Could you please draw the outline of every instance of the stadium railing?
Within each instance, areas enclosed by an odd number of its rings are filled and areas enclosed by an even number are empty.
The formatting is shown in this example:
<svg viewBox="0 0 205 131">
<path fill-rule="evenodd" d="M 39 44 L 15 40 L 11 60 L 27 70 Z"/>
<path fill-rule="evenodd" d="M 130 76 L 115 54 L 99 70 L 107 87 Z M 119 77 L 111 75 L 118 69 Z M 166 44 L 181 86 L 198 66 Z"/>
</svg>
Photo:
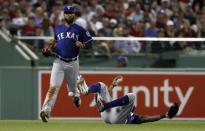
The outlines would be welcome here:
<svg viewBox="0 0 205 131">
<path fill-rule="evenodd" d="M 155 38 L 151 37 L 93 37 L 94 43 L 92 50 L 87 49 L 83 49 L 80 56 L 87 59 L 84 62 L 82 59 L 81 65 L 88 66 L 111 66 L 109 67 L 118 66 L 117 63 L 121 56 L 128 58 L 128 67 L 172 67 L 194 67 L 201 68 L 205 67 L 205 62 L 202 61 L 205 57 L 205 38 L 173 38 L 159 37 Z M 44 41 L 48 41 L 54 37 L 36 36 L 17 36 L 15 39 L 23 41 L 37 41 L 34 46 L 42 48 Z M 128 50 L 135 50 L 135 53 L 127 53 L 117 50 L 116 47 L 125 48 Z M 128 45 L 132 44 L 129 48 Z M 134 45 L 136 49 L 133 49 Z M 93 58 L 97 58 L 94 61 Z"/>
</svg>

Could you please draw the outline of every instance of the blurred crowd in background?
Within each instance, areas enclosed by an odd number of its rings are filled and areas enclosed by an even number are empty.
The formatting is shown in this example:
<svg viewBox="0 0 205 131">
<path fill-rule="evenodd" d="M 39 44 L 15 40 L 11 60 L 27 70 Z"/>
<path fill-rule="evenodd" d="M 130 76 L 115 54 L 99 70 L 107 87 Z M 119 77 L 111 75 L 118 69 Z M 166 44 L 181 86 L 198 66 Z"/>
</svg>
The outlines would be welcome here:
<svg viewBox="0 0 205 131">
<path fill-rule="evenodd" d="M 89 31 L 93 36 L 122 37 L 205 37 L 205 11 L 204 0 L 82 0 L 9 0 L 0 0 L 1 9 L 0 10 L 0 27 L 3 32 L 11 36 L 53 36 L 53 30 L 56 25 L 63 22 L 63 7 L 66 5 L 75 5 L 77 10 L 76 13 L 77 17 L 76 22 L 78 24 L 89 30 Z M 149 45 L 150 42 L 147 43 L 139 41 L 115 41 L 114 44 L 108 44 L 114 41 L 100 41 L 100 43 L 96 49 L 101 49 L 103 50 L 96 53 L 102 52 L 106 52 L 109 54 L 116 52 L 120 52 L 125 55 L 147 52 L 148 46 L 150 46 L 153 53 L 168 50 L 187 50 L 189 51 L 193 49 L 199 50 L 204 49 L 204 43 L 197 44 L 193 43 L 163 42 L 153 42 Z M 38 48 L 42 48 L 44 41 L 43 41 L 38 44 Z M 33 41 L 26 41 L 33 47 Z"/>
</svg>

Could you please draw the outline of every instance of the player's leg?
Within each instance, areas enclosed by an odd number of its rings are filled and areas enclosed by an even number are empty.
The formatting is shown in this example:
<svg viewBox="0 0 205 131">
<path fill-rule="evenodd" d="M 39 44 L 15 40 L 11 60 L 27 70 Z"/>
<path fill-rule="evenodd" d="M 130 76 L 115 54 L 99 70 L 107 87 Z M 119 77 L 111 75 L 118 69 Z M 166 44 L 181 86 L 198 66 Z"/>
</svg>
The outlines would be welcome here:
<svg viewBox="0 0 205 131">
<path fill-rule="evenodd" d="M 78 86 L 80 90 L 81 93 L 85 95 L 87 95 L 91 93 L 98 93 L 102 98 L 105 102 L 107 102 L 111 101 L 111 98 L 108 90 L 106 85 L 102 82 L 98 82 L 93 84 L 88 87 L 84 78 L 80 75 L 78 77 Z"/>
<path fill-rule="evenodd" d="M 53 64 L 52 71 L 51 70 L 50 84 L 50 88 L 49 88 L 44 101 L 40 115 L 43 121 L 43 122 L 47 122 L 50 115 L 50 113 L 56 101 L 57 96 L 61 85 L 64 77 L 64 73 L 62 69 L 62 67 L 59 62 L 59 60 L 55 60 Z"/>
<path fill-rule="evenodd" d="M 123 98 L 122 100 L 123 101 L 118 104 L 119 105 L 115 104 L 120 107 L 114 108 L 115 110 L 115 112 L 111 114 L 111 121 L 109 121 L 113 124 L 124 124 L 126 122 L 127 118 L 127 117 L 132 111 L 133 110 L 136 97 L 134 93 L 128 93 L 124 98 L 122 97 Z M 124 100 L 123 100 L 125 98 L 127 98 Z M 113 100 L 112 102 L 114 102 Z M 128 98 L 128 101 L 127 99 Z"/>
<path fill-rule="evenodd" d="M 105 102 L 101 100 L 103 99 L 97 98 L 96 97 L 96 102 L 98 105 L 99 111 L 102 112 L 105 110 L 115 107 L 120 106 L 124 106 L 129 104 L 129 99 L 128 95 L 126 95 L 124 96 L 109 102 Z"/>
<path fill-rule="evenodd" d="M 79 74 L 77 78 L 77 87 L 80 91 L 80 93 L 84 95 L 88 95 L 88 91 L 89 87 L 88 87 L 86 82 L 82 75 Z"/>
<path fill-rule="evenodd" d="M 129 104 L 129 99 L 128 95 L 126 95 L 115 100 L 111 101 L 111 99 L 109 91 L 107 87 L 104 83 L 100 82 L 99 81 L 100 90 L 98 94 L 97 92 L 96 97 L 96 103 L 99 111 L 102 112 L 105 110 L 115 107 L 119 106 L 123 106 Z M 122 76 L 118 76 L 114 78 L 112 84 L 110 88 L 115 88 L 112 86 L 117 86 L 122 80 L 123 79 Z M 88 92 L 91 92 L 95 90 L 91 89 L 95 86 L 91 87 L 93 86 L 90 87 Z M 99 97 L 98 95 L 99 94 Z"/>
<path fill-rule="evenodd" d="M 88 87 L 86 82 L 82 75 L 78 75 L 77 80 L 77 85 L 81 93 L 81 94 L 86 95 L 88 95 L 90 93 L 99 93 L 101 89 L 101 86 L 99 82 L 93 84 Z"/>
<path fill-rule="evenodd" d="M 78 86 L 80 90 L 80 92 L 85 95 L 86 95 L 90 93 L 98 93 L 108 90 L 107 88 L 108 88 L 104 83 L 100 82 L 94 84 L 88 87 L 86 83 L 84 77 L 83 79 L 82 75 L 79 75 L 78 78 Z M 123 79 L 123 77 L 121 76 L 116 76 L 113 80 L 112 85 L 111 83 L 111 87 L 109 87 L 111 90 L 120 83 Z M 105 89 L 102 88 L 106 87 L 105 88 Z M 105 94 L 104 92 L 103 94 Z"/>
<path fill-rule="evenodd" d="M 65 76 L 66 82 L 67 80 L 67 85 L 68 95 L 72 97 L 73 101 L 76 106 L 76 107 L 80 107 L 81 103 L 80 94 L 77 88 L 77 79 L 79 72 L 79 63 L 77 59 L 76 61 L 68 63 L 65 63 L 64 68 Z"/>
</svg>

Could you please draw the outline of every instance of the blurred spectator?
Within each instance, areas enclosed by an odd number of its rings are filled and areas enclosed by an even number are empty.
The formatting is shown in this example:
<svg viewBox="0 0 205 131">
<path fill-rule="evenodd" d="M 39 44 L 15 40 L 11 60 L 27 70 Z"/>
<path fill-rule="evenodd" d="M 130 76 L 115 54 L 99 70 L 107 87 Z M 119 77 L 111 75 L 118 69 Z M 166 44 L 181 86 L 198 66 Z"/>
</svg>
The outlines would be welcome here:
<svg viewBox="0 0 205 131">
<path fill-rule="evenodd" d="M 102 22 L 98 20 L 98 16 L 95 14 L 93 14 L 93 15 L 90 22 L 89 23 L 91 27 L 92 31 L 96 32 L 95 33 L 95 35 L 98 35 L 98 31 L 103 28 L 103 26 Z"/>
<path fill-rule="evenodd" d="M 25 13 L 27 17 L 34 17 L 35 15 L 35 13 L 33 11 L 33 6 L 31 2 L 30 3 L 28 2 L 25 6 Z"/>
<path fill-rule="evenodd" d="M 113 18 L 117 19 L 120 14 L 120 12 L 115 10 L 117 10 L 117 6 L 116 9 L 114 6 L 118 5 L 114 2 L 116 1 L 109 0 L 111 1 L 107 1 L 106 4 L 105 9 L 104 16 L 109 18 Z"/>
<path fill-rule="evenodd" d="M 129 35 L 133 36 L 134 37 L 143 37 L 144 35 L 144 29 L 143 31 L 144 27 L 144 24 L 142 22 L 138 22 L 134 24 L 133 25 L 130 32 L 129 31 Z"/>
<path fill-rule="evenodd" d="M 9 30 L 7 29 L 7 25 L 5 19 L 5 18 L 0 16 L 0 31 L 1 31 L 8 36 L 11 37 Z"/>
<path fill-rule="evenodd" d="M 144 17 L 144 15 L 143 11 L 142 11 L 139 3 L 138 2 L 135 6 L 135 9 L 130 15 L 132 19 L 133 24 L 134 24 L 140 21 L 143 21 Z"/>
<path fill-rule="evenodd" d="M 201 33 L 201 37 L 204 38 L 205 38 L 205 22 L 203 22 L 202 25 L 202 29 L 200 33 Z M 203 43 L 203 46 L 205 46 L 205 40 Z"/>
<path fill-rule="evenodd" d="M 40 6 L 38 7 L 37 7 L 35 11 L 35 15 L 34 19 L 35 23 L 34 23 L 36 27 L 41 27 L 42 21 L 43 23 L 44 12 L 43 8 Z"/>
<path fill-rule="evenodd" d="M 144 31 L 144 37 L 157 37 L 158 35 L 158 28 L 156 26 L 156 22 L 154 21 L 149 22 L 151 23 L 147 23 L 147 26 Z"/>
<path fill-rule="evenodd" d="M 185 14 L 184 14 L 186 19 L 189 20 L 191 25 L 196 24 L 196 14 L 192 8 L 190 4 L 189 3 L 186 7 Z"/>
<path fill-rule="evenodd" d="M 121 55 L 117 56 L 117 60 L 116 58 L 117 63 L 116 67 L 120 68 L 121 67 L 127 67 L 128 59 L 126 56 Z"/>
<path fill-rule="evenodd" d="M 99 36 L 106 36 L 111 37 L 112 35 L 112 28 L 110 28 L 110 22 L 109 18 L 108 17 L 104 17 L 102 21 L 103 27 L 103 28 L 99 30 L 98 35 Z M 114 21 L 110 21 L 113 22 L 116 24 Z"/>
<path fill-rule="evenodd" d="M 157 22 L 157 27 L 160 28 L 164 28 L 165 29 L 166 28 L 166 24 L 168 19 L 168 17 L 164 9 L 160 9 L 159 13 L 158 11 Z"/>
<path fill-rule="evenodd" d="M 52 27 L 48 18 L 44 18 L 42 22 L 42 24 L 40 28 L 41 28 L 43 32 L 42 32 L 41 36 L 54 36 L 54 32 Z"/>
<path fill-rule="evenodd" d="M 201 12 L 203 10 L 205 2 L 204 4 L 204 0 L 191 0 L 193 1 L 192 6 L 193 10 L 198 13 L 199 12 Z"/>
<path fill-rule="evenodd" d="M 91 7 L 91 10 L 95 12 L 99 15 L 102 13 L 102 15 L 105 11 L 105 10 L 102 4 L 99 3 L 99 0 L 90 0 L 89 3 Z"/>
<path fill-rule="evenodd" d="M 134 13 L 135 7 L 135 3 L 136 2 L 132 1 L 126 5 L 127 7 L 126 6 L 123 12 L 123 13 L 126 17 L 130 16 L 133 11 Z M 125 2 L 125 4 L 126 4 L 126 3 Z"/>
<path fill-rule="evenodd" d="M 86 20 L 82 18 L 82 14 L 81 13 L 82 11 L 80 9 L 77 11 L 76 11 L 75 15 L 76 13 L 76 18 L 75 23 L 81 26 L 86 29 L 87 29 L 87 21 Z"/>
<path fill-rule="evenodd" d="M 34 24 L 34 17 L 30 16 L 27 21 L 26 23 L 23 27 L 21 33 L 21 35 L 26 36 L 35 36 L 36 34 L 36 28 Z"/>
<path fill-rule="evenodd" d="M 154 41 L 151 45 L 151 52 L 154 53 L 159 53 L 163 52 L 164 45 L 168 44 L 167 43 L 166 41 L 160 41 L 162 42 L 158 41 Z M 165 37 L 165 29 L 161 28 L 159 28 L 158 37 Z"/>
<path fill-rule="evenodd" d="M 168 9 L 170 8 L 170 2 L 172 1 L 168 0 L 161 0 L 161 9 L 159 10 L 163 10 L 165 14 L 169 17 L 173 14 L 172 10 Z"/>
<path fill-rule="evenodd" d="M 21 35 L 26 36 L 36 36 L 37 28 L 35 26 L 34 21 L 35 23 L 35 18 L 31 16 L 30 16 L 27 21 L 25 25 L 23 27 L 21 33 Z M 35 41 L 33 40 L 27 40 L 23 41 L 26 42 L 29 46 L 30 48 L 34 49 L 35 43 Z"/>
<path fill-rule="evenodd" d="M 159 30 L 156 26 L 156 21 L 152 21 L 150 22 L 145 24 L 146 28 L 145 26 L 144 35 L 143 33 L 144 37 L 158 37 Z M 142 49 L 144 52 L 147 51 L 149 50 L 147 49 L 145 48 L 150 47 L 151 47 L 154 42 L 148 41 L 147 41 L 143 44 Z M 148 49 L 150 50 L 152 49 Z"/>
<path fill-rule="evenodd" d="M 61 13 L 62 8 L 61 10 L 62 7 L 60 3 L 59 4 L 58 3 L 54 4 L 54 6 L 52 8 L 51 14 L 50 15 L 50 19 L 49 17 L 51 25 L 54 27 L 61 22 L 62 19 L 61 16 L 62 18 Z"/>
<path fill-rule="evenodd" d="M 143 23 L 139 21 L 140 22 L 138 22 L 134 24 L 133 25 L 129 33 L 130 36 L 135 37 L 144 37 L 144 25 Z M 134 42 L 130 41 L 132 44 L 130 44 L 130 49 L 133 45 L 134 46 L 133 50 L 135 53 L 139 53 L 140 51 L 144 52 L 146 47 L 145 43 L 144 45 L 142 41 L 137 41 L 133 43 Z M 135 49 L 137 46 L 137 50 Z"/>
<path fill-rule="evenodd" d="M 168 20 L 166 24 L 166 37 L 175 37 L 176 35 L 176 31 L 174 27 L 175 27 L 174 24 L 174 22 L 172 20 Z"/>
<path fill-rule="evenodd" d="M 41 25 L 42 26 L 35 28 L 37 29 L 36 32 L 36 36 L 54 36 L 54 34 L 53 27 L 52 27 L 50 22 L 49 19 L 48 15 L 45 11 L 44 13 L 43 18 Z M 44 47 L 44 44 L 48 42 L 50 40 L 36 40 L 35 43 L 36 41 L 35 45 L 38 46 L 36 47 L 40 49 Z"/>
<path fill-rule="evenodd" d="M 119 41 L 115 41 L 115 50 L 119 53 L 125 55 L 134 55 L 139 53 L 141 49 L 141 45 L 138 41 L 134 41 L 128 40 L 129 41 L 123 40 L 117 40 Z M 121 27 L 120 27 L 118 28 L 117 28 L 114 30 L 115 36 L 121 37 L 125 35 L 127 36 L 127 34 L 122 34 L 124 33 L 123 30 L 125 30 Z"/>
<path fill-rule="evenodd" d="M 177 33 L 176 35 L 176 29 L 173 21 L 172 20 L 168 20 L 166 24 L 165 37 L 176 37 Z M 166 41 L 168 42 L 164 42 L 164 49 L 165 51 L 170 50 L 178 50 L 182 48 L 179 47 L 179 43 L 174 41 Z"/>
<path fill-rule="evenodd" d="M 117 26 L 118 23 L 116 19 L 110 19 L 110 28 L 112 29 L 112 33 L 113 31 Z"/>
<path fill-rule="evenodd" d="M 179 4 L 181 9 L 182 9 L 183 12 L 185 12 L 187 4 L 189 3 L 189 0 L 179 0 Z"/>
<path fill-rule="evenodd" d="M 96 52 L 97 50 L 99 54 L 104 54 L 108 56 L 109 58 L 112 57 L 113 49 L 112 50 L 113 46 L 113 43 L 108 41 L 98 41 L 96 44 Z M 112 29 L 110 27 L 110 21 L 108 17 L 104 17 L 102 21 L 103 22 L 103 26 L 98 32 L 98 36 L 101 37 L 108 36 L 112 36 Z"/>
</svg>

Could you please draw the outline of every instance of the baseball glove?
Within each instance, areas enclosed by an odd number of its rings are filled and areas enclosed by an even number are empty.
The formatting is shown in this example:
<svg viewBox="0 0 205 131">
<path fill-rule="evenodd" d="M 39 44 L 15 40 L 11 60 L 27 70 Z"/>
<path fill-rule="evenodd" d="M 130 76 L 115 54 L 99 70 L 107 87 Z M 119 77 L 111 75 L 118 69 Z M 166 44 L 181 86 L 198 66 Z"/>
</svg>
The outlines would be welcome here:
<svg viewBox="0 0 205 131">
<path fill-rule="evenodd" d="M 53 44 L 46 44 L 44 48 L 42 50 L 42 54 L 46 57 L 53 56 L 54 53 L 53 52 L 55 45 Z"/>
<path fill-rule="evenodd" d="M 170 108 L 168 112 L 168 116 L 170 119 L 174 117 L 177 113 L 179 109 L 179 107 L 178 103 L 175 102 Z"/>
</svg>

